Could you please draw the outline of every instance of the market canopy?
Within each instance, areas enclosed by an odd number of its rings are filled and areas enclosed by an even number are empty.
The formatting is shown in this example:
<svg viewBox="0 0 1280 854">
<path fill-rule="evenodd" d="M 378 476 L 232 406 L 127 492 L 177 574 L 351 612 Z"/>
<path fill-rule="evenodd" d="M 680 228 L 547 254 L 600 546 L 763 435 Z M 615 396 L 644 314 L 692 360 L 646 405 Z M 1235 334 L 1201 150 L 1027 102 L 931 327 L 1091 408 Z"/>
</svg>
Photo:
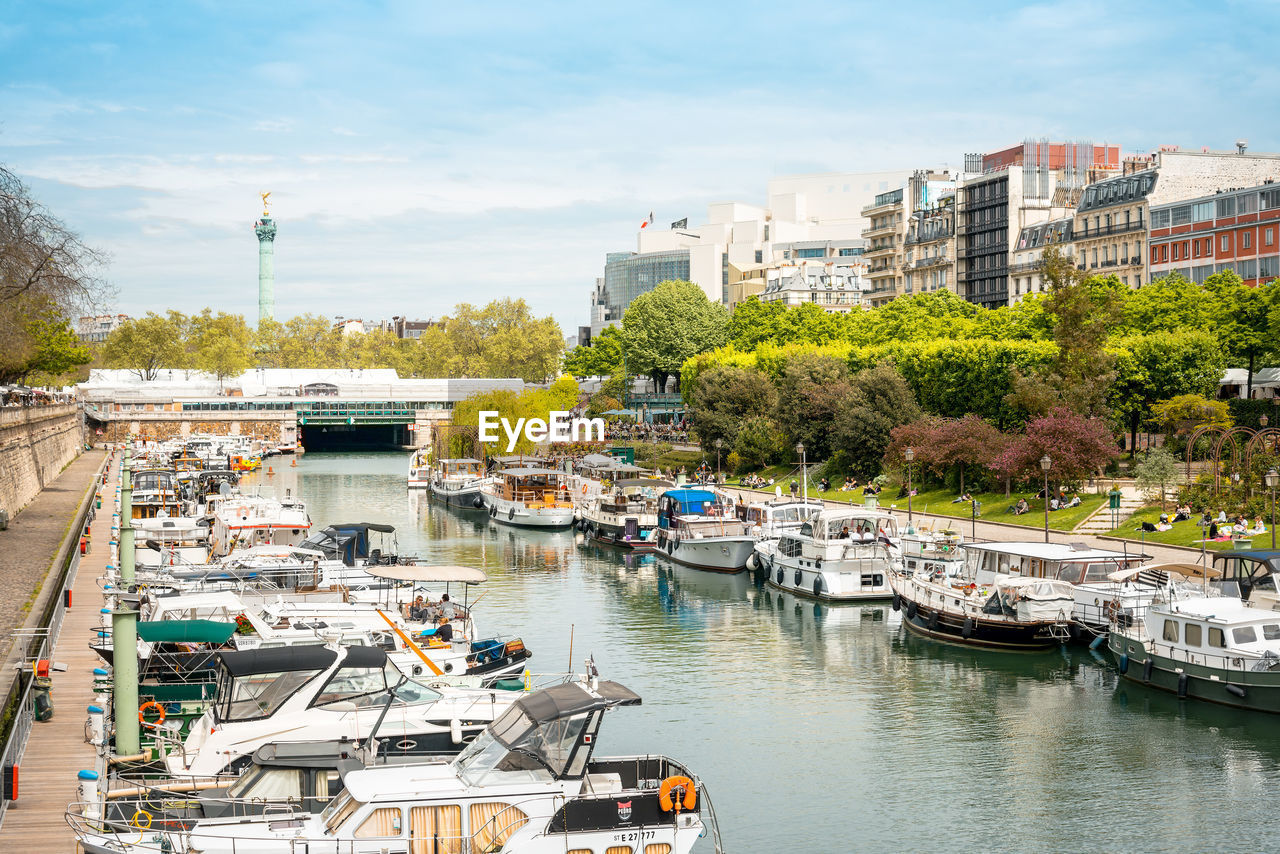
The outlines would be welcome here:
<svg viewBox="0 0 1280 854">
<path fill-rule="evenodd" d="M 368 573 L 377 577 L 416 583 L 452 583 L 479 584 L 487 581 L 487 574 L 480 569 L 458 566 L 392 565 L 394 566 L 371 566 L 364 568 Z"/>
<path fill-rule="evenodd" d="M 234 633 L 237 625 L 233 622 L 227 622 L 196 619 L 185 620 L 141 621 L 137 623 L 137 631 L 140 639 L 149 643 L 201 643 L 222 644 L 228 642 Z"/>
</svg>

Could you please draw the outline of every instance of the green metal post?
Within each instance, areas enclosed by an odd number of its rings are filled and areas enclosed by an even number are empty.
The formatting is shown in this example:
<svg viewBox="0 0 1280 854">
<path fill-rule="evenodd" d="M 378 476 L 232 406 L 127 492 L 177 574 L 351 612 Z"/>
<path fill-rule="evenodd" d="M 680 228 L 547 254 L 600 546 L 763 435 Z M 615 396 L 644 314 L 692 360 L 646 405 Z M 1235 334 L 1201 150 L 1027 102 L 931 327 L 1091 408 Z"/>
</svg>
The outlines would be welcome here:
<svg viewBox="0 0 1280 854">
<path fill-rule="evenodd" d="M 115 746 L 117 755 L 126 756 L 135 755 L 140 752 L 139 696 L 137 650 L 137 612 L 129 609 L 118 600 L 112 616 L 113 668 L 113 691 L 116 735 Z M 135 581 L 135 538 L 132 526 L 130 459 L 130 453 L 127 448 L 122 461 L 121 518 L 119 545 L 120 587 L 126 587 Z"/>
</svg>

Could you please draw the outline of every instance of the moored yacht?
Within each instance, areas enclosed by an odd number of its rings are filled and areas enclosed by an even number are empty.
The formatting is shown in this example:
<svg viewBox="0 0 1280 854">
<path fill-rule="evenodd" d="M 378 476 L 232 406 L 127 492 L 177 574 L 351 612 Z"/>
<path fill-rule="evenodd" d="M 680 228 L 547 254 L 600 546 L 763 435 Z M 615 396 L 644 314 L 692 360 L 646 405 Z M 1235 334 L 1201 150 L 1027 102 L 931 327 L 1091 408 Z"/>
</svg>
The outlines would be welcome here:
<svg viewBox="0 0 1280 854">
<path fill-rule="evenodd" d="M 895 518 L 883 511 L 867 507 L 831 507 L 810 515 L 797 529 L 783 532 L 777 540 L 762 540 L 754 546 L 759 570 L 770 585 L 798 594 L 831 601 L 852 601 L 890 598 L 889 579 L 896 562 L 897 531 Z"/>
<path fill-rule="evenodd" d="M 282 500 L 263 495 L 231 495 L 218 502 L 213 518 L 211 538 L 211 553 L 216 556 L 226 555 L 235 550 L 260 545 L 299 545 L 307 536 L 312 526 L 304 501 L 292 498 L 290 490 L 286 490 L 286 497 Z"/>
<path fill-rule="evenodd" d="M 484 502 L 480 495 L 481 489 L 488 481 L 484 474 L 482 461 L 469 458 L 437 460 L 431 469 L 429 485 L 431 496 L 447 505 L 469 509 L 480 509 L 484 507 Z"/>
<path fill-rule="evenodd" d="M 590 537 L 606 544 L 629 550 L 650 550 L 656 548 L 656 530 L 658 523 L 658 496 L 675 485 L 667 481 L 649 478 L 626 478 L 614 482 L 611 489 L 599 495 L 589 496 L 580 503 L 581 518 L 577 527 Z"/>
<path fill-rule="evenodd" d="M 737 516 L 750 525 L 752 534 L 759 540 L 776 539 L 786 532 L 798 530 L 807 519 L 823 509 L 825 503 L 819 499 L 798 499 L 786 497 L 736 505 Z"/>
<path fill-rule="evenodd" d="M 481 496 L 491 518 L 500 523 L 519 527 L 542 528 L 564 528 L 573 524 L 575 510 L 568 488 L 568 473 L 553 469 L 519 466 L 501 470 L 490 482 L 481 487 Z"/>
<path fill-rule="evenodd" d="M 723 572 L 737 572 L 744 569 L 756 542 L 747 523 L 737 518 L 718 494 L 711 489 L 681 487 L 665 491 L 659 498 L 658 511 L 657 547 L 660 553 L 677 562 L 700 569 Z"/>
<path fill-rule="evenodd" d="M 585 852 L 689 854 L 700 837 L 710 834 L 716 854 L 721 854 L 720 835 L 705 787 L 684 765 L 662 755 L 598 757 L 594 755 L 604 712 L 615 707 L 640 704 L 640 697 L 617 682 L 568 683 L 522 696 L 454 761 L 436 764 L 368 767 L 343 774 L 344 791 L 319 814 L 307 813 L 301 806 L 258 817 L 233 816 L 195 821 L 186 828 L 138 834 L 137 827 L 122 821 L 102 821 L 87 804 L 70 809 L 67 816 L 87 854 L 166 851 L 181 854 L 293 854 L 301 851 L 364 854 L 395 851 L 417 854 L 458 854 L 465 851 L 504 854 L 559 854 Z"/>
<path fill-rule="evenodd" d="M 430 463 L 431 449 L 427 448 L 417 448 L 411 453 L 408 467 L 407 480 L 407 485 L 409 489 L 429 487 L 431 478 L 431 467 Z"/>
</svg>

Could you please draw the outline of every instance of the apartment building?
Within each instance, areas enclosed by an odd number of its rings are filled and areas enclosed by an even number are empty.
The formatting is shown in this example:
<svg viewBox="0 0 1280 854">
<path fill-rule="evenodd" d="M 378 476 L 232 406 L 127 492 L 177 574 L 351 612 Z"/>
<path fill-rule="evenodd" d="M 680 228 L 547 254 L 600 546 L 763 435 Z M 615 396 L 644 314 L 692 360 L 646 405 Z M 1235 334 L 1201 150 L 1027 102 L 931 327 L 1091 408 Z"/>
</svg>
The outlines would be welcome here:
<svg viewBox="0 0 1280 854">
<path fill-rule="evenodd" d="M 955 192 L 952 188 L 935 201 L 913 212 L 910 219 L 904 244 L 904 296 L 940 290 L 956 291 L 955 262 Z"/>
<path fill-rule="evenodd" d="M 1269 180 L 1260 185 L 1223 191 L 1175 203 L 1151 206 L 1150 212 L 1151 226 L 1147 259 L 1151 277 L 1156 278 L 1175 272 L 1198 284 L 1217 272 L 1233 270 L 1249 285 L 1262 284 L 1280 276 L 1280 183 Z"/>
<path fill-rule="evenodd" d="M 899 187 L 880 194 L 861 212 L 868 223 L 862 234 L 867 243 L 864 256 L 867 262 L 867 303 L 874 308 L 904 294 L 909 280 L 907 240 L 914 212 L 930 208 L 931 200 L 939 198 L 947 191 L 954 192 L 954 184 L 949 173 L 935 170 L 915 170 Z M 921 257 L 917 248 L 911 251 L 912 264 Z"/>
<path fill-rule="evenodd" d="M 1009 271 L 1011 286 L 1010 304 L 1016 303 L 1030 293 L 1043 294 L 1048 290 L 1041 269 L 1044 253 L 1049 246 L 1057 246 L 1065 257 L 1074 261 L 1075 248 L 1071 241 L 1073 217 L 1065 217 L 1028 226 L 1022 229 L 1013 250 Z"/>
</svg>

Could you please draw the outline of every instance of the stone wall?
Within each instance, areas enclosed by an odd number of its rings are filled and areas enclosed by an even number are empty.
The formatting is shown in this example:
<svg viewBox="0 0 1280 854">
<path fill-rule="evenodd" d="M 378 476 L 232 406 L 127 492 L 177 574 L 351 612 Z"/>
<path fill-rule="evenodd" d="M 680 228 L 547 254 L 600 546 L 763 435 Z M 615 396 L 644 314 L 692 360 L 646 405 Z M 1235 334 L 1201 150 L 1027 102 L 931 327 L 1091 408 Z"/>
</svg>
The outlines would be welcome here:
<svg viewBox="0 0 1280 854">
<path fill-rule="evenodd" d="M 77 456 L 83 448 L 82 423 L 78 407 L 73 405 L 40 407 L 7 407 L 0 409 L 0 506 L 12 515 L 24 507 Z"/>
<path fill-rule="evenodd" d="M 296 442 L 296 429 L 293 413 L 283 417 L 278 413 L 240 413 L 227 417 L 209 417 L 209 413 L 176 413 L 147 412 L 127 414 L 114 413 L 110 421 L 90 420 L 90 426 L 96 441 L 121 442 L 131 439 L 155 440 L 160 441 L 184 437 L 198 433 L 218 435 L 242 435 L 277 442 Z"/>
</svg>

